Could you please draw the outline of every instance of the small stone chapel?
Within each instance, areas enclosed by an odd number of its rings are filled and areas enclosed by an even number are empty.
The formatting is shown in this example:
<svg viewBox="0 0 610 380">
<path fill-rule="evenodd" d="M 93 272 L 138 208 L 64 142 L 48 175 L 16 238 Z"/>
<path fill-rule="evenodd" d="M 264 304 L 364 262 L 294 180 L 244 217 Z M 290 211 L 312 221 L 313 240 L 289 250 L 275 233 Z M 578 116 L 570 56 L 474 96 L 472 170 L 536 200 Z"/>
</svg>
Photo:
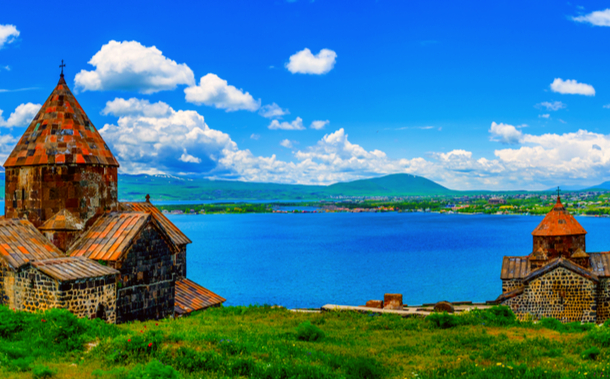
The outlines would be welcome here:
<svg viewBox="0 0 610 380">
<path fill-rule="evenodd" d="M 191 241 L 147 199 L 143 202 L 118 202 L 117 172 L 119 164 L 107 145 L 66 84 L 62 70 L 59 82 L 37 114 L 5 162 L 5 214 L 0 220 L 0 302 L 15 310 L 33 311 L 64 307 L 79 317 L 103 319 L 111 323 L 162 318 L 187 314 L 193 311 L 222 304 L 225 299 L 186 278 L 187 272 L 186 247 Z"/>
<path fill-rule="evenodd" d="M 563 322 L 589 322 L 602 323 L 610 317 L 610 252 L 586 252 L 586 236 L 587 232 L 565 208 L 559 196 L 554 206 L 532 233 L 533 237 L 533 251 L 527 256 L 504 256 L 501 273 L 502 291 L 496 302 L 510 307 L 519 319 L 555 318 Z"/>
</svg>

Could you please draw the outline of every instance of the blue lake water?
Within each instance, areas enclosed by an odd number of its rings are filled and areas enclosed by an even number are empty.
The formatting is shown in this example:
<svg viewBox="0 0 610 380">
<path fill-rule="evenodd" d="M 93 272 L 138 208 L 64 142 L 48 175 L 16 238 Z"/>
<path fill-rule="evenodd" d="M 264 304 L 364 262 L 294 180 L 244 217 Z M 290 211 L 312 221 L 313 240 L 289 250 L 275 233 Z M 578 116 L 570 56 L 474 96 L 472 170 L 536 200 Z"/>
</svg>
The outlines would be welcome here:
<svg viewBox="0 0 610 380">
<path fill-rule="evenodd" d="M 426 213 L 380 213 L 364 214 L 342 213 L 316 214 L 172 215 L 168 217 L 194 241 L 188 248 L 187 268 L 188 277 L 226 298 L 226 305 L 277 304 L 289 307 L 319 307 L 328 303 L 352 305 L 361 305 L 371 299 L 383 299 L 383 293 L 402 293 L 405 304 L 418 304 L 443 300 L 456 301 L 483 301 L 495 299 L 501 292 L 500 270 L 503 255 L 528 255 L 532 249 L 532 232 L 542 218 L 533 216 L 445 215 Z M 610 219 L 582 217 L 578 219 L 587 231 L 587 252 L 610 250 Z"/>
</svg>

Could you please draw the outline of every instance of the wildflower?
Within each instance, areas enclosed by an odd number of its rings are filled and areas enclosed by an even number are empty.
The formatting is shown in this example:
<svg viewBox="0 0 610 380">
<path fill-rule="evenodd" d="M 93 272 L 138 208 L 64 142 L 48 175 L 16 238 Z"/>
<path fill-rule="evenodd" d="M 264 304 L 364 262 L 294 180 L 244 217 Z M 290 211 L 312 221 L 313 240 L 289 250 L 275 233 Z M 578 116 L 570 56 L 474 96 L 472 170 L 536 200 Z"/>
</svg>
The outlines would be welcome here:
<svg viewBox="0 0 610 380">
<path fill-rule="evenodd" d="M 158 326 L 158 323 L 154 324 L 157 326 Z"/>
<path fill-rule="evenodd" d="M 508 367 L 511 371 L 513 368 L 514 367 L 508 366 Z"/>
<path fill-rule="evenodd" d="M 128 342 L 131 342 L 131 339 L 128 339 Z"/>
<path fill-rule="evenodd" d="M 148 344 L 148 347 L 152 347 L 152 342 Z"/>
<path fill-rule="evenodd" d="M 144 329 L 146 329 L 146 325 L 144 325 Z"/>
<path fill-rule="evenodd" d="M 141 330 L 140 333 L 143 333 L 143 330 Z"/>
<path fill-rule="evenodd" d="M 44 323 L 47 321 L 44 319 L 43 319 L 40 321 Z"/>
<path fill-rule="evenodd" d="M 503 364 L 501 363 L 497 363 L 497 366 L 501 366 Z"/>
</svg>

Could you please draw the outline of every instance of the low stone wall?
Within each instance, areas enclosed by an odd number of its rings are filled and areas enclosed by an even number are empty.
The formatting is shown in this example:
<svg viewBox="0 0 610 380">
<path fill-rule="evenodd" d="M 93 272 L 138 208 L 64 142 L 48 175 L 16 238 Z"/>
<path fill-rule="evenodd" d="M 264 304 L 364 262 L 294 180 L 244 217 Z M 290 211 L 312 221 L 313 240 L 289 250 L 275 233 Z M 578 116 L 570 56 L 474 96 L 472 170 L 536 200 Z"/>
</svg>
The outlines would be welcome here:
<svg viewBox="0 0 610 380">
<path fill-rule="evenodd" d="M 509 306 L 521 321 L 530 317 L 535 319 L 546 318 L 554 318 L 564 322 L 597 322 L 597 283 L 562 267 L 559 267 L 529 282 L 521 295 L 505 300 L 503 304 Z"/>
</svg>

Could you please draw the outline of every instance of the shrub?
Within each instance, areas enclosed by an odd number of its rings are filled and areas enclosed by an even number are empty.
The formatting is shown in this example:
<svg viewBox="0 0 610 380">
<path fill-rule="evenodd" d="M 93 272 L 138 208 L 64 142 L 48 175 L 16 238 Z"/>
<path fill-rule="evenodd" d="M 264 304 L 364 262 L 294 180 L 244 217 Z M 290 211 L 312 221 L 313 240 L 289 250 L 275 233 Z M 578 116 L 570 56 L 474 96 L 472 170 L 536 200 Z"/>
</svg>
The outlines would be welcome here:
<svg viewBox="0 0 610 380">
<path fill-rule="evenodd" d="M 430 322 L 433 327 L 444 329 L 455 327 L 461 324 L 460 318 L 454 315 L 449 314 L 446 312 L 441 313 L 432 313 L 426 317 L 426 321 Z"/>
<path fill-rule="evenodd" d="M 603 347 L 610 347 L 610 329 L 600 328 L 595 328 L 597 329 L 592 329 L 588 334 L 588 338 L 595 343 Z"/>
<path fill-rule="evenodd" d="M 325 336 L 325 334 L 320 328 L 316 326 L 311 324 L 311 322 L 307 321 L 302 323 L 297 327 L 296 331 L 297 339 L 310 342 L 322 340 Z"/>
<path fill-rule="evenodd" d="M 585 360 L 596 360 L 599 355 L 601 352 L 599 348 L 595 347 L 591 347 L 583 352 L 581 355 L 581 357 Z"/>
<path fill-rule="evenodd" d="M 539 322 L 540 325 L 545 328 L 556 331 L 560 331 L 564 330 L 564 327 L 562 323 L 556 319 L 552 318 L 542 318 Z"/>
<path fill-rule="evenodd" d="M 179 372 L 169 365 L 165 365 L 158 361 L 152 361 L 144 367 L 138 365 L 133 369 L 129 373 L 129 378 L 136 379 L 177 379 L 182 377 Z"/>
<path fill-rule="evenodd" d="M 43 365 L 36 365 L 32 370 L 32 377 L 35 379 L 47 379 L 51 378 L 56 375 L 57 371 L 56 369 L 52 369 L 47 366 Z"/>
</svg>

